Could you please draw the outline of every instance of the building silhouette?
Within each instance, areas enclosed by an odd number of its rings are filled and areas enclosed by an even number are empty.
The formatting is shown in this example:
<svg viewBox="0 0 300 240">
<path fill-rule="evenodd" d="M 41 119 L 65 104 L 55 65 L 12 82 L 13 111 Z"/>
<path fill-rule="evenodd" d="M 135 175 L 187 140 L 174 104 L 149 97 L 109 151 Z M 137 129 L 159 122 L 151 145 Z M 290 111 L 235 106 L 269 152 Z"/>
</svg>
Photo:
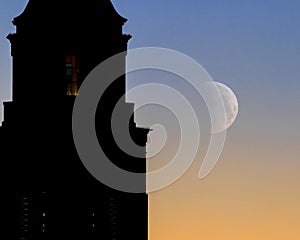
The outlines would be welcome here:
<svg viewBox="0 0 300 240">
<path fill-rule="evenodd" d="M 127 20 L 118 14 L 109 0 L 87 0 L 83 1 L 61 0 L 46 1 L 30 0 L 22 14 L 13 19 L 13 23 L 16 27 L 16 33 L 7 36 L 11 44 L 11 54 L 13 58 L 13 94 L 12 101 L 4 103 L 4 120 L 0 128 L 1 186 L 1 235 L 11 239 L 35 240 L 40 239 L 82 239 L 86 240 L 93 239 L 113 240 L 124 239 L 148 239 L 148 198 L 146 193 L 127 193 L 118 191 L 108 187 L 98 181 L 86 170 L 77 154 L 72 135 L 72 111 L 75 98 L 84 79 L 99 63 L 113 55 L 127 50 L 127 44 L 131 36 L 122 33 L 122 27 Z M 122 76 L 112 83 L 102 97 L 96 114 L 95 123 L 99 141 L 104 151 L 114 164 L 129 171 L 145 173 L 146 169 L 145 158 L 132 157 L 120 150 L 113 138 L 110 125 L 111 114 L 117 101 L 124 96 L 126 76 Z M 134 141 L 145 149 L 149 129 L 137 128 L 132 115 L 129 125 L 129 130 Z M 133 114 L 133 105 L 124 101 L 123 108 Z M 125 56 L 121 67 L 125 68 Z M 146 178 L 144 183 L 146 192 Z"/>
</svg>

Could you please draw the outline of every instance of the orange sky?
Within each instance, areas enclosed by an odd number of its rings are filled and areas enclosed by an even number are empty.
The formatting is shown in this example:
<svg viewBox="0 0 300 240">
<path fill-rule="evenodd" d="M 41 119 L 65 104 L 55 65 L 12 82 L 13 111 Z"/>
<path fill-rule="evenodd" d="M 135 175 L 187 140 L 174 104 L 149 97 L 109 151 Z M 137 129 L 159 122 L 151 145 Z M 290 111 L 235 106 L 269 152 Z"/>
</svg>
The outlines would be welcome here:
<svg viewBox="0 0 300 240">
<path fill-rule="evenodd" d="M 266 143 L 259 140 L 259 134 L 257 140 L 244 138 L 241 142 L 229 128 L 226 144 L 220 160 L 215 168 L 207 178 L 200 180 L 197 176 L 201 161 L 196 161 L 188 172 L 179 180 L 167 188 L 150 194 L 150 240 L 197 240 L 201 239 L 210 240 L 296 240 L 300 239 L 300 184 L 299 177 L 300 165 L 296 160 L 300 158 L 297 148 L 297 136 L 290 137 L 290 142 L 286 142 L 284 136 Z"/>
</svg>

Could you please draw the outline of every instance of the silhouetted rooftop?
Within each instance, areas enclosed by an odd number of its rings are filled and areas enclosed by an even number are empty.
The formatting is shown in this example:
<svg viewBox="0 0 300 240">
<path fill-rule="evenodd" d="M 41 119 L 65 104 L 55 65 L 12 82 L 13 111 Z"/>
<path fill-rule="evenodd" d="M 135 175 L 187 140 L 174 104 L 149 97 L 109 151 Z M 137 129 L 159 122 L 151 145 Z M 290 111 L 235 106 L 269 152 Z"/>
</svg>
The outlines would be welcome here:
<svg viewBox="0 0 300 240">
<path fill-rule="evenodd" d="M 49 1 L 37 0 L 29 0 L 28 4 L 22 14 L 21 14 L 13 20 L 14 24 L 17 25 L 21 22 L 26 21 L 38 21 L 42 23 L 45 21 L 53 21 L 60 18 L 60 16 L 65 19 L 68 15 L 72 16 L 77 15 L 81 21 L 85 18 L 92 20 L 112 20 L 119 23 L 123 24 L 128 20 L 118 14 L 110 0 L 73 0 L 53 0 Z"/>
</svg>

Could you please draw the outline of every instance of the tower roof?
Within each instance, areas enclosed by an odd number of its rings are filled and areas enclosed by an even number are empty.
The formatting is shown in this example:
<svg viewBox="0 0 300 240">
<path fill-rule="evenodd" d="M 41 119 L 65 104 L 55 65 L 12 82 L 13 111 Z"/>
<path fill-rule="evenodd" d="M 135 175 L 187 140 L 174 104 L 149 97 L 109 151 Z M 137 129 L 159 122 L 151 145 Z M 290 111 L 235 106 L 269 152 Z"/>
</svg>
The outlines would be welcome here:
<svg viewBox="0 0 300 240">
<path fill-rule="evenodd" d="M 51 22 L 62 19 L 66 19 L 69 15 L 74 21 L 74 17 L 80 21 L 86 20 L 93 21 L 112 21 L 117 22 L 123 24 L 128 20 L 118 14 L 110 0 L 54 0 L 50 1 L 42 0 L 29 0 L 29 1 L 24 11 L 19 16 L 15 17 L 13 21 L 14 25 L 17 25 L 22 22 L 32 21 L 45 22 Z"/>
</svg>

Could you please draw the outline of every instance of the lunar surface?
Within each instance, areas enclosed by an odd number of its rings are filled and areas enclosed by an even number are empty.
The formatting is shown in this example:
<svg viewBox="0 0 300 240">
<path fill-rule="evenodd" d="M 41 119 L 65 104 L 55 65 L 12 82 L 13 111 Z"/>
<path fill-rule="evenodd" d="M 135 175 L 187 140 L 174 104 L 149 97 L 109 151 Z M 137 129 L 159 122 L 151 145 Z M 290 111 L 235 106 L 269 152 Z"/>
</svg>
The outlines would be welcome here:
<svg viewBox="0 0 300 240">
<path fill-rule="evenodd" d="M 226 117 L 225 118 L 225 122 L 223 128 L 223 130 L 225 130 L 231 126 L 234 122 L 238 114 L 238 101 L 236 96 L 232 90 L 227 86 L 222 83 L 218 82 L 214 82 L 214 83 L 222 98 L 224 105 L 225 113 Z"/>
</svg>

